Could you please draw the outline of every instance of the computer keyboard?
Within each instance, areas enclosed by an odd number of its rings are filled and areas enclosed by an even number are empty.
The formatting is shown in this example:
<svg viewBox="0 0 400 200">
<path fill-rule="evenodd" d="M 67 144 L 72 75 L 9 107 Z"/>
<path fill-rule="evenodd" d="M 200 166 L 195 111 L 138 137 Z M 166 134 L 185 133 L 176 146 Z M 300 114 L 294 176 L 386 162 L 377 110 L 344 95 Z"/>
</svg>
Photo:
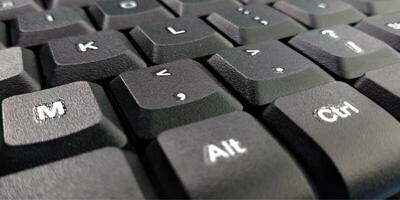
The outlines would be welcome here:
<svg viewBox="0 0 400 200">
<path fill-rule="evenodd" d="M 0 0 L 0 97 L 1 103 L 0 160 L 0 199 L 277 199 L 400 199 L 400 0 Z"/>
</svg>

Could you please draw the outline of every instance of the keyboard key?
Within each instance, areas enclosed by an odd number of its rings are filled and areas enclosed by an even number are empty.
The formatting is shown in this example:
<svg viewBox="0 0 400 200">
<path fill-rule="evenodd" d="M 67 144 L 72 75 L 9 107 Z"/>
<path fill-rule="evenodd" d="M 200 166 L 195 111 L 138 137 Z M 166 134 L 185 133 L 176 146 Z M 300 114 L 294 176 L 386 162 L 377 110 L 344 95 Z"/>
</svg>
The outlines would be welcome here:
<svg viewBox="0 0 400 200">
<path fill-rule="evenodd" d="M 361 92 L 368 97 L 374 101 L 399 120 L 400 120 L 400 87 L 397 85 L 400 81 L 400 63 L 377 70 L 368 72 L 361 78 L 356 82 L 355 87 Z"/>
<path fill-rule="evenodd" d="M 235 0 L 160 0 L 168 6 L 176 13 L 180 16 L 202 16 L 207 15 L 215 11 L 220 10 L 232 8 L 242 5 L 237 1 Z"/>
<path fill-rule="evenodd" d="M 97 3 L 89 8 L 89 11 L 93 17 L 97 24 L 102 30 L 113 29 L 123 29 L 132 28 L 140 24 L 150 24 L 156 21 L 166 21 L 175 17 L 170 13 L 155 0 L 119 0 L 115 1 L 105 0 L 99 0 Z"/>
<path fill-rule="evenodd" d="M 310 178 L 311 176 L 317 191 L 321 191 L 321 198 L 360 199 L 370 198 L 375 199 L 384 199 L 396 193 L 400 182 L 400 172 L 397 170 L 400 166 L 398 146 L 400 145 L 400 123 L 380 107 L 345 83 L 335 82 L 299 93 L 277 99 L 264 113 L 264 119 L 269 127 L 277 131 L 276 135 L 295 155 L 308 171 Z"/>
<path fill-rule="evenodd" d="M 93 149 L 102 146 L 116 146 L 120 147 L 124 146 L 126 142 L 126 138 L 121 129 L 118 119 L 111 106 L 103 89 L 98 85 L 86 82 L 76 82 L 71 84 L 66 85 L 33 93 L 10 97 L 4 100 L 2 104 L 4 135 L 4 140 L 6 144 L 11 146 L 32 145 L 50 145 L 59 142 L 65 142 L 71 144 L 76 144 L 66 148 L 79 148 L 82 152 L 86 149 Z"/>
<path fill-rule="evenodd" d="M 274 7 L 305 24 L 310 27 L 315 28 L 319 28 L 326 27 L 338 24 L 348 24 L 360 21 L 361 19 L 365 17 L 362 13 L 355 9 L 350 5 L 341 1 L 337 0 L 281 0 L 274 4 Z"/>
<path fill-rule="evenodd" d="M 147 155 L 155 175 L 162 186 L 162 190 L 167 198 L 180 199 L 307 199 L 315 199 L 312 189 L 301 170 L 293 159 L 257 121 L 249 115 L 243 112 L 236 112 L 229 114 L 223 115 L 185 126 L 169 130 L 161 134 L 148 150 Z"/>
<path fill-rule="evenodd" d="M 90 34 L 66 38 L 51 41 L 42 49 L 41 54 L 44 75 L 48 85 L 53 86 L 83 80 L 92 81 L 109 78 L 113 78 L 123 72 L 135 69 L 146 67 L 146 63 L 139 57 L 136 51 L 130 44 L 127 38 L 121 33 L 114 31 L 107 31 Z"/>
<path fill-rule="evenodd" d="M 246 4 L 257 3 L 264 3 L 262 4 L 272 3 L 276 1 L 277 0 L 241 0 L 241 2 Z"/>
<path fill-rule="evenodd" d="M 99 150 L 33 168 L 13 174 L 8 175 L 0 178 L 0 185 L 2 189 L 0 192 L 0 199 L 145 199 L 147 190 L 151 191 L 143 170 L 138 159 L 135 155 L 125 152 L 115 148 L 104 148 Z"/>
<path fill-rule="evenodd" d="M 348 79 L 352 79 L 360 77 L 366 72 L 387 66 L 396 63 L 400 61 L 400 55 L 392 48 L 383 42 L 347 25 L 337 25 L 324 29 L 316 30 L 300 34 L 291 39 L 289 43 L 321 64 L 328 70 L 341 78 Z"/>
<path fill-rule="evenodd" d="M 385 42 L 394 48 L 400 51 L 400 12 L 396 12 L 388 14 L 375 16 L 367 18 L 361 21 L 356 27 L 358 29 Z"/>
<path fill-rule="evenodd" d="M 23 48 L 15 47 L 0 51 L 0 60 L 4 62 L 0 62 L 0 87 L 4 89 L 0 89 L 0 101 L 8 97 L 24 93 L 28 93 L 36 91 L 41 89 L 40 77 L 38 69 L 37 62 L 35 56 L 32 51 Z"/>
<path fill-rule="evenodd" d="M 304 27 L 292 19 L 268 6 L 261 4 L 251 4 L 244 7 L 237 7 L 233 9 L 227 9 L 219 11 L 210 15 L 207 19 L 209 21 L 221 31 L 227 35 L 237 43 L 242 45 L 245 44 L 254 43 L 266 40 L 276 39 L 280 39 L 295 35 L 306 30 Z"/>
<path fill-rule="evenodd" d="M 139 138 L 144 139 L 151 139 L 164 130 L 225 113 L 242 109 L 242 105 L 228 93 L 205 72 L 202 65 L 192 60 L 182 60 L 175 62 L 135 71 L 124 73 L 111 82 L 110 86 L 113 93 L 123 111 L 131 126 Z"/>
<path fill-rule="evenodd" d="M 0 21 L 15 19 L 19 15 L 31 12 L 36 12 L 41 11 L 44 9 L 34 0 L 4 0 L 0 1 Z"/>
<path fill-rule="evenodd" d="M 57 8 L 69 6 L 78 7 L 82 7 L 87 6 L 94 5 L 97 0 L 44 0 L 45 4 L 46 2 L 47 7 L 52 8 Z"/>
<path fill-rule="evenodd" d="M 245 46 L 220 52 L 209 59 L 208 63 L 245 98 L 252 104 L 263 105 L 270 103 L 275 99 L 279 97 L 284 96 L 324 84 L 334 80 L 316 65 L 301 55 L 278 41 L 273 40 L 267 42 Z"/>
<path fill-rule="evenodd" d="M 168 22 L 156 22 L 148 24 L 139 25 L 129 33 L 138 44 L 144 52 L 154 63 L 158 64 L 186 58 L 195 58 L 213 54 L 223 49 L 233 47 L 231 43 L 198 18 L 180 18 L 167 21 Z"/>
<path fill-rule="evenodd" d="M 5 23 L 1 22 L 0 23 L 0 50 L 3 49 L 7 48 L 7 32 Z"/>
<path fill-rule="evenodd" d="M 18 16 L 18 18 L 12 22 L 11 29 L 12 34 L 11 35 L 12 43 L 17 46 L 32 46 L 41 44 L 53 39 L 64 37 L 90 33 L 96 30 L 90 25 L 89 21 L 82 10 L 69 8 L 59 8 L 61 9 L 51 10 L 45 12 L 35 13 L 29 13 L 24 15 Z"/>
<path fill-rule="evenodd" d="M 354 7 L 367 14 L 372 15 L 382 14 L 400 11 L 400 1 L 396 0 L 343 0 L 346 2 L 353 5 Z"/>
</svg>

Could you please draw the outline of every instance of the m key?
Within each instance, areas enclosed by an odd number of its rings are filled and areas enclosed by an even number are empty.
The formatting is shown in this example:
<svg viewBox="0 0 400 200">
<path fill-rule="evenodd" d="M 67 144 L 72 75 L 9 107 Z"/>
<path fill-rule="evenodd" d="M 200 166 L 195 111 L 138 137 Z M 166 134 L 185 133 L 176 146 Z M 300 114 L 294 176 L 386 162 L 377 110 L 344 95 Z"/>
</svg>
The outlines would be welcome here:
<svg viewBox="0 0 400 200">
<path fill-rule="evenodd" d="M 295 94 L 279 98 L 267 108 L 263 115 L 267 126 L 276 131 L 276 135 L 295 155 L 303 165 L 312 181 L 323 198 L 358 199 L 370 198 L 377 199 L 383 199 L 389 197 L 397 192 L 400 181 L 400 173 L 398 169 L 400 165 L 400 152 L 398 148 L 400 144 L 400 123 L 383 109 L 348 85 L 340 82 L 335 82 Z"/>
<path fill-rule="evenodd" d="M 171 128 L 229 112 L 242 109 L 242 105 L 236 100 L 217 83 L 204 71 L 203 66 L 196 62 L 191 60 L 183 60 L 175 62 L 134 71 L 124 73 L 110 83 L 111 89 L 130 124 L 137 136 L 143 139 L 152 139 L 162 131 Z"/>
<path fill-rule="evenodd" d="M 224 49 L 232 47 L 232 44 L 201 20 L 197 18 L 181 18 L 177 19 L 169 20 L 166 22 L 156 22 L 140 25 L 133 29 L 130 33 L 133 38 L 138 44 L 149 58 L 155 63 L 159 64 L 187 58 L 197 58 L 212 54 Z"/>
<path fill-rule="evenodd" d="M 318 62 L 328 70 L 343 79 L 353 79 L 362 76 L 365 72 L 377 69 L 396 63 L 400 61 L 400 55 L 393 49 L 385 43 L 362 32 L 347 25 L 335 25 L 337 26 L 328 27 L 324 29 L 315 30 L 299 34 L 290 40 L 289 43 Z"/>
<path fill-rule="evenodd" d="M 286 151 L 259 122 L 249 115 L 243 112 L 234 112 L 229 114 L 222 115 L 202 121 L 173 129 L 163 132 L 150 146 L 147 150 L 147 157 L 150 161 L 150 165 L 157 179 L 161 184 L 161 191 L 165 197 L 175 199 L 298 199 L 312 199 L 316 197 L 301 169 Z"/>
</svg>

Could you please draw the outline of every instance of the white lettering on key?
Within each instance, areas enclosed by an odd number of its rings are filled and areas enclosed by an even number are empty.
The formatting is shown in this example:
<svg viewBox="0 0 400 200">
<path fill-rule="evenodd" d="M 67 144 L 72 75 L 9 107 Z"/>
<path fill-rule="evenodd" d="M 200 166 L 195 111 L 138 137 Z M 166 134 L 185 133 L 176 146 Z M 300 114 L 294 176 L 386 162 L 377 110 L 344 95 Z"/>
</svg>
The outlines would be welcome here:
<svg viewBox="0 0 400 200">
<path fill-rule="evenodd" d="M 358 54 L 364 53 L 364 50 L 352 41 L 347 41 L 345 44 L 347 47 L 353 51 Z"/>
<path fill-rule="evenodd" d="M 3 9 L 8 8 L 15 6 L 13 5 L 15 4 L 11 1 L 5 1 L 1 3 L 1 8 L 5 8 Z"/>
<path fill-rule="evenodd" d="M 186 30 L 177 30 L 172 27 L 168 26 L 170 27 L 167 27 L 167 29 L 171 34 L 176 35 L 182 34 L 186 33 Z"/>
<path fill-rule="evenodd" d="M 182 101 L 186 100 L 187 97 L 185 93 L 181 92 L 178 93 L 174 95 L 176 97 L 177 101 Z"/>
<path fill-rule="evenodd" d="M 156 76 L 160 77 L 165 76 L 170 76 L 173 74 L 169 72 L 168 69 L 164 69 L 156 73 Z"/>
<path fill-rule="evenodd" d="M 345 100 L 342 104 L 335 106 L 329 106 L 323 107 L 315 111 L 315 116 L 325 122 L 332 123 L 336 122 L 337 121 L 341 118 L 341 119 L 345 119 L 353 115 L 353 114 L 357 114 L 361 111 L 355 107 Z"/>
<path fill-rule="evenodd" d="M 132 9 L 137 7 L 137 3 L 134 1 L 124 1 L 120 2 L 120 7 L 124 9 Z"/>
<path fill-rule="evenodd" d="M 47 21 L 49 22 L 53 22 L 55 20 L 53 16 L 50 14 L 46 14 L 45 16 Z"/>
<path fill-rule="evenodd" d="M 254 56 L 260 53 L 262 51 L 255 49 L 249 49 L 245 50 L 245 52 L 252 56 Z"/>
<path fill-rule="evenodd" d="M 395 30 L 400 30 L 400 22 L 393 22 L 395 23 L 390 23 L 386 24 L 386 26 Z"/>
<path fill-rule="evenodd" d="M 331 30 L 322 30 L 321 33 L 322 35 L 326 35 L 332 38 L 338 40 L 336 39 L 340 39 L 340 38 L 336 33 L 335 31 Z"/>
<path fill-rule="evenodd" d="M 82 52 L 87 52 L 89 50 L 96 50 L 100 48 L 94 45 L 96 43 L 93 41 L 89 41 L 91 42 L 84 43 L 80 43 L 76 46 L 78 46 L 78 50 Z"/>
<path fill-rule="evenodd" d="M 65 115 L 66 111 L 64 103 L 61 101 L 57 101 L 55 102 L 46 104 L 35 107 L 34 110 L 35 118 L 38 123 L 41 123 L 45 121 L 50 119 L 59 118 L 64 115 Z"/>
<path fill-rule="evenodd" d="M 230 140 L 225 140 L 221 141 L 219 145 L 213 144 L 209 144 L 205 146 L 204 150 L 205 156 L 205 160 L 207 164 L 213 164 L 217 163 L 218 160 L 223 159 L 228 159 L 243 154 L 247 152 L 247 148 L 243 148 L 240 143 L 240 142 L 234 139 L 228 139 Z"/>
</svg>

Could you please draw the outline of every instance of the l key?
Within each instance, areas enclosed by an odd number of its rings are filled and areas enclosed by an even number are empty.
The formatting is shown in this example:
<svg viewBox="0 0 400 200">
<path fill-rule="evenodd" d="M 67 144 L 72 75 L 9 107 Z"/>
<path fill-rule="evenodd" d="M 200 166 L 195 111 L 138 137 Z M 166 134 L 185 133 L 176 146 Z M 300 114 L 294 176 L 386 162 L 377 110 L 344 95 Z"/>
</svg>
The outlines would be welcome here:
<svg viewBox="0 0 400 200">
<path fill-rule="evenodd" d="M 347 25 L 337 25 L 328 28 L 301 33 L 290 40 L 289 43 L 318 62 L 330 71 L 341 78 L 348 79 L 353 79 L 362 76 L 365 72 L 384 67 L 400 61 L 400 55 L 393 49 L 385 43 Z"/>
<path fill-rule="evenodd" d="M 264 112 L 264 119 L 269 127 L 276 131 L 276 136 L 291 149 L 300 162 L 303 163 L 317 190 L 321 191 L 323 198 L 358 199 L 368 198 L 377 199 L 384 199 L 398 192 L 398 186 L 400 182 L 400 153 L 399 149 L 400 141 L 400 123 L 383 109 L 348 85 L 340 82 L 335 82 L 278 99 Z"/>
<path fill-rule="evenodd" d="M 188 58 L 197 58 L 216 53 L 220 50 L 232 47 L 232 44 L 201 20 L 197 18 L 180 18 L 178 19 L 169 20 L 166 22 L 156 22 L 149 24 L 140 25 L 133 29 L 130 33 L 133 38 L 152 61 L 157 64 L 169 62 L 176 60 Z"/>
</svg>

